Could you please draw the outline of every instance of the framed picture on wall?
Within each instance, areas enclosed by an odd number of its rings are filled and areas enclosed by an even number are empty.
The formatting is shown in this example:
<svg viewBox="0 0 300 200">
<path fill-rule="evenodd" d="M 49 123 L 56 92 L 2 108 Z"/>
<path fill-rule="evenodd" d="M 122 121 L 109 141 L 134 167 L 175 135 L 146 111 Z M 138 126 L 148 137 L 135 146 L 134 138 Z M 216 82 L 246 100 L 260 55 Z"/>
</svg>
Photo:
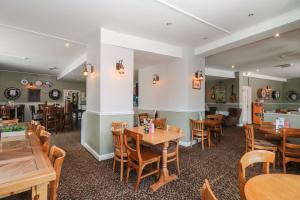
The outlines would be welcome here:
<svg viewBox="0 0 300 200">
<path fill-rule="evenodd" d="M 201 89 L 201 81 L 196 79 L 193 79 L 192 86 L 193 89 Z"/>
<path fill-rule="evenodd" d="M 29 89 L 28 92 L 28 101 L 31 102 L 40 102 L 40 89 Z"/>
</svg>

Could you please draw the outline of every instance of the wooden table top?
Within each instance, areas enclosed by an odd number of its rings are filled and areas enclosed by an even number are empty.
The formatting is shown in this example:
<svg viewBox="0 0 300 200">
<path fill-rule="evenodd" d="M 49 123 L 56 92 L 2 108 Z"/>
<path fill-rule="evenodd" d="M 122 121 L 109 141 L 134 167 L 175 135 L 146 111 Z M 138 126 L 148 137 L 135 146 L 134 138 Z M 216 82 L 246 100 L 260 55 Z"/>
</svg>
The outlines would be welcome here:
<svg viewBox="0 0 300 200">
<path fill-rule="evenodd" d="M 222 121 L 215 120 L 211 120 L 207 119 L 209 120 L 205 120 L 205 124 L 208 126 L 218 126 L 222 125 Z"/>
<path fill-rule="evenodd" d="M 252 178 L 246 183 L 245 187 L 245 191 L 246 199 L 249 200 L 293 200 L 300 199 L 300 175 L 284 174 L 262 174 L 264 175 L 259 175 Z"/>
<path fill-rule="evenodd" d="M 3 138 L 0 142 L 0 196 L 10 194 L 10 193 L 22 190 L 27 189 L 36 185 L 48 183 L 56 178 L 56 174 L 54 168 L 53 168 L 49 159 L 43 152 L 37 136 L 29 132 L 24 136 L 19 136 L 15 137 Z"/>
<path fill-rule="evenodd" d="M 143 125 L 138 127 L 134 127 L 128 130 L 144 135 L 143 136 L 142 140 L 147 143 L 154 145 L 160 144 L 166 142 L 173 140 L 179 139 L 179 138 L 183 137 L 182 133 L 175 132 L 173 131 L 169 131 L 161 129 L 155 129 L 155 133 L 145 134 Z"/>
</svg>

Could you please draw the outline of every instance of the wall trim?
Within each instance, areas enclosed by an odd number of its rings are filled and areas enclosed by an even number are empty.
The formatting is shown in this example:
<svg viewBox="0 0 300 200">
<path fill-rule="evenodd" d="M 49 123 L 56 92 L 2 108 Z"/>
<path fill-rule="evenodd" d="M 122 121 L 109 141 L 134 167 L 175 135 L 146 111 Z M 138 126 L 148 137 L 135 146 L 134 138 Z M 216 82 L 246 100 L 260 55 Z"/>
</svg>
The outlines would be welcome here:
<svg viewBox="0 0 300 200">
<path fill-rule="evenodd" d="M 133 115 L 134 113 L 134 111 L 115 111 L 111 112 L 100 112 L 100 115 Z"/>
<path fill-rule="evenodd" d="M 114 157 L 114 153 L 113 152 L 111 153 L 100 155 L 99 159 L 101 160 L 99 161 L 106 160 L 110 159 Z"/>
<path fill-rule="evenodd" d="M 91 147 L 86 143 L 83 144 L 83 145 L 88 152 L 91 153 L 98 161 L 102 160 L 99 158 L 101 158 L 99 154 Z"/>
<path fill-rule="evenodd" d="M 88 114 L 93 114 L 100 115 L 100 112 L 91 110 L 86 110 L 85 112 Z"/>
<path fill-rule="evenodd" d="M 191 110 L 185 109 L 165 109 L 149 108 L 142 108 L 138 107 L 138 110 L 154 110 L 152 111 L 156 110 L 159 111 L 174 112 L 186 112 L 190 113 L 195 112 L 203 112 L 206 110 L 204 109 L 189 109 Z"/>
</svg>

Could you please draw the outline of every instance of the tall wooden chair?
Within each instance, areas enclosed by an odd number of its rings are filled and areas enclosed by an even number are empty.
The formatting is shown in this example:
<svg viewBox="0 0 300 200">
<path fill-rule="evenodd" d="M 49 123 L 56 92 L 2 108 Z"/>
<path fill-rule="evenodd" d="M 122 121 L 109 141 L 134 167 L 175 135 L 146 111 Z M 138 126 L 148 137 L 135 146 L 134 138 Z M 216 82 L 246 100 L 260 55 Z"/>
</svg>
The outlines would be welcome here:
<svg viewBox="0 0 300 200">
<path fill-rule="evenodd" d="M 126 122 L 112 122 L 112 130 L 114 130 L 121 129 L 122 131 L 123 134 L 124 129 L 128 127 L 128 123 Z"/>
<path fill-rule="evenodd" d="M 209 183 L 207 179 L 205 179 L 205 181 L 202 187 L 201 198 L 201 200 L 217 200 L 217 199 L 214 194 L 210 187 Z"/>
<path fill-rule="evenodd" d="M 274 165 L 275 159 L 275 153 L 269 151 L 263 150 L 252 150 L 254 151 L 250 151 L 244 154 L 239 163 L 238 169 L 239 179 L 240 196 L 242 200 L 246 200 L 244 192 L 244 188 L 247 181 L 246 180 L 246 169 L 247 167 L 256 163 L 263 163 L 263 173 L 267 174 L 269 173 L 269 169 L 270 163 L 273 163 Z"/>
<path fill-rule="evenodd" d="M 153 120 L 153 125 L 154 123 L 155 128 L 160 129 L 164 129 L 165 131 L 167 124 L 167 119 L 165 118 L 158 118 Z"/>
<path fill-rule="evenodd" d="M 149 118 L 149 114 L 147 113 L 139 113 L 138 116 L 139 122 L 139 126 L 142 126 L 144 123 L 144 119 L 145 119 Z"/>
<path fill-rule="evenodd" d="M 42 130 L 40 135 L 39 138 L 42 148 L 43 152 L 45 152 L 45 153 L 48 157 L 49 153 L 51 138 L 51 133 L 48 132 L 44 130 Z"/>
<path fill-rule="evenodd" d="M 215 134 L 215 135 L 217 142 L 220 142 L 221 138 L 221 137 L 223 134 L 222 125 L 218 126 L 210 127 L 210 132 Z M 219 122 L 223 122 L 224 115 L 218 114 L 216 115 L 209 115 L 206 117 L 210 120 L 218 121 Z"/>
<path fill-rule="evenodd" d="M 300 163 L 300 144 L 292 143 L 293 139 L 300 139 L 300 129 L 290 128 L 283 128 L 285 129 L 281 129 L 280 131 L 283 137 L 282 142 L 282 146 L 279 146 L 279 152 L 280 152 L 282 156 L 282 160 L 283 168 L 284 173 L 286 173 L 286 167 L 287 163 L 292 162 L 296 162 Z"/>
<path fill-rule="evenodd" d="M 66 152 L 62 149 L 56 146 L 52 146 L 50 150 L 49 157 L 50 160 L 56 172 L 56 178 L 54 181 L 50 182 L 50 200 L 56 200 L 57 198 L 57 191 L 59 184 L 61 173 L 62 164 L 63 164 L 66 154 Z"/>
<path fill-rule="evenodd" d="M 123 180 L 124 164 L 126 164 L 128 160 L 127 158 L 127 154 L 126 149 L 124 144 L 123 135 L 123 130 L 121 129 L 112 129 L 113 140 L 114 148 L 114 155 L 113 168 L 114 172 L 116 167 L 116 162 L 120 162 L 120 181 L 122 181 Z"/>
<path fill-rule="evenodd" d="M 202 145 L 202 150 L 204 150 L 204 141 L 207 140 L 209 148 L 210 148 L 211 143 L 210 130 L 205 130 L 205 121 L 200 120 L 196 120 L 190 119 L 190 125 L 192 133 L 192 142 L 193 142 L 194 139 L 199 140 L 200 138 Z M 191 146 L 192 144 L 191 142 Z"/>
<path fill-rule="evenodd" d="M 248 124 L 244 125 L 244 127 L 246 148 L 246 152 L 256 150 L 266 150 L 274 152 L 276 156 L 277 149 L 277 146 L 274 144 L 265 140 L 257 139 L 256 138 L 255 140 L 254 133 L 253 125 L 249 124 Z M 274 166 L 272 167 L 275 167 L 275 163 Z"/>
<path fill-rule="evenodd" d="M 126 182 L 127 184 L 130 173 L 131 169 L 132 169 L 136 170 L 137 174 L 137 181 L 135 187 L 135 191 L 137 191 L 141 180 L 142 179 L 151 175 L 155 174 L 159 177 L 160 168 L 159 170 L 161 156 L 160 155 L 155 153 L 148 149 L 141 149 L 141 145 L 140 144 L 142 137 L 143 136 L 139 134 L 131 131 L 125 128 L 124 132 L 124 136 L 125 144 L 127 152 L 128 160 L 127 173 Z M 144 169 L 147 165 L 151 165 L 155 163 L 157 165 L 156 169 L 153 169 L 147 173 L 146 174 L 142 174 Z M 130 144 L 129 142 L 130 139 Z"/>
<path fill-rule="evenodd" d="M 47 131 L 49 130 L 53 130 L 56 134 L 59 127 L 59 120 L 58 116 L 57 109 L 52 106 L 50 107 L 45 107 L 44 109 L 45 115 L 44 113 L 45 119 L 45 126 Z"/>
</svg>

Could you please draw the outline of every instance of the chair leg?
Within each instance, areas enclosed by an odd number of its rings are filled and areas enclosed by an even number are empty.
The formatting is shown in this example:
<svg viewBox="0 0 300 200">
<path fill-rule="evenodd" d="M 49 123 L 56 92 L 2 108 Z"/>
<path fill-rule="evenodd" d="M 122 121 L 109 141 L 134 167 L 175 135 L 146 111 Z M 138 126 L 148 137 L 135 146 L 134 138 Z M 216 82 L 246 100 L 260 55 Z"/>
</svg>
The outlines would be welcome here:
<svg viewBox="0 0 300 200">
<path fill-rule="evenodd" d="M 160 172 L 160 159 L 157 163 L 157 168 L 158 172 L 156 176 L 157 180 L 159 178 Z"/>
<path fill-rule="evenodd" d="M 283 164 L 282 162 L 283 166 L 283 173 L 286 174 L 286 164 L 287 164 L 284 157 L 283 158 Z"/>
<path fill-rule="evenodd" d="M 177 171 L 178 175 L 180 175 L 180 171 L 179 160 L 179 156 L 177 151 L 176 159 L 177 167 Z"/>
<path fill-rule="evenodd" d="M 121 166 L 120 171 L 120 181 L 124 180 L 123 179 L 123 175 L 124 165 L 123 159 L 121 159 L 121 164 L 120 168 Z"/>
<path fill-rule="evenodd" d="M 138 174 L 137 181 L 135 187 L 135 192 L 139 191 L 138 190 L 139 185 L 141 180 L 142 170 L 143 172 L 143 166 L 142 166 L 138 168 Z"/>
<path fill-rule="evenodd" d="M 126 178 L 125 183 L 128 183 L 128 181 L 130 173 L 131 168 L 129 163 L 127 163 L 127 174 Z"/>
<path fill-rule="evenodd" d="M 204 141 L 203 137 L 201 141 L 202 145 L 202 150 L 204 150 Z"/>
</svg>

